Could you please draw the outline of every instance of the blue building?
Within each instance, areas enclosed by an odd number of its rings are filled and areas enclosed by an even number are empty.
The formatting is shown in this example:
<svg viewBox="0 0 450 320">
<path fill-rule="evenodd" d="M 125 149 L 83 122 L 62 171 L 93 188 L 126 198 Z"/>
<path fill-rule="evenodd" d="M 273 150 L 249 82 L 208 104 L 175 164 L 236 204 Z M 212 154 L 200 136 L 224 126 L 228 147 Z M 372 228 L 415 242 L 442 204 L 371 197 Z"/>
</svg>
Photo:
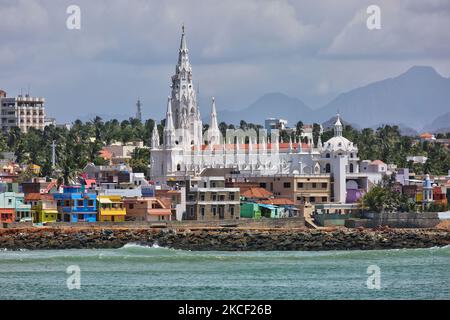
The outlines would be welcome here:
<svg viewBox="0 0 450 320">
<path fill-rule="evenodd" d="M 57 201 L 58 215 L 58 220 L 66 222 L 97 222 L 97 197 L 95 193 L 89 193 L 85 192 L 84 187 L 77 185 L 72 186 L 63 186 L 63 193 L 55 193 L 53 198 Z"/>
</svg>

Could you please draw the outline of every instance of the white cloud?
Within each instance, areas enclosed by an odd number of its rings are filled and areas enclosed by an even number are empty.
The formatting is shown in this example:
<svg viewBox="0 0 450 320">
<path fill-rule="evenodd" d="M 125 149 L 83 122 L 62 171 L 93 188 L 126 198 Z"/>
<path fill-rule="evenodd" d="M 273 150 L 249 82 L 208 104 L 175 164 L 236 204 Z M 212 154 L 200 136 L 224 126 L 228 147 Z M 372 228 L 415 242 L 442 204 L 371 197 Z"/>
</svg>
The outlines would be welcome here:
<svg viewBox="0 0 450 320">
<path fill-rule="evenodd" d="M 0 69 L 0 86 L 13 94 L 29 84 L 35 93 L 47 97 L 49 114 L 67 120 L 87 112 L 122 114 L 128 112 L 133 115 L 134 98 L 142 97 L 145 115 L 162 116 L 177 55 L 181 24 L 185 22 L 195 82 L 200 82 L 201 98 L 207 102 L 212 94 L 218 97 L 219 109 L 245 107 L 266 92 L 280 91 L 316 103 L 343 91 L 403 71 L 413 64 L 428 63 L 450 74 L 449 2 L 433 0 L 425 5 L 422 1 L 377 1 L 382 8 L 382 31 L 369 32 L 361 15 L 372 1 L 349 0 L 338 2 L 330 0 L 313 1 L 279 0 L 194 0 L 190 1 L 108 0 L 60 0 L 0 0 Z M 82 18 L 80 31 L 66 30 L 67 6 L 74 3 L 80 6 Z"/>
</svg>

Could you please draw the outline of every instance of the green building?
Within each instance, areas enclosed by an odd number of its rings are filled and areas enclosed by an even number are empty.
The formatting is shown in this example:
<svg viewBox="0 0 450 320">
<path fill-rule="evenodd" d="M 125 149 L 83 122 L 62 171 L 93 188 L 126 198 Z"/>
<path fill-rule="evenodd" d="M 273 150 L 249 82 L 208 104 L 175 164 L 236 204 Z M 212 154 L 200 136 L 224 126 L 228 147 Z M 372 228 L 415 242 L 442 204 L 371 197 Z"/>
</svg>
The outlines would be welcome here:
<svg viewBox="0 0 450 320">
<path fill-rule="evenodd" d="M 240 204 L 240 214 L 241 218 L 247 218 L 260 219 L 261 217 L 261 211 L 259 205 L 255 203 L 248 202 L 244 202 Z"/>
<path fill-rule="evenodd" d="M 285 209 L 277 206 L 265 204 L 259 204 L 260 210 L 261 210 L 261 214 L 263 217 L 270 218 L 281 218 L 285 211 Z"/>
</svg>

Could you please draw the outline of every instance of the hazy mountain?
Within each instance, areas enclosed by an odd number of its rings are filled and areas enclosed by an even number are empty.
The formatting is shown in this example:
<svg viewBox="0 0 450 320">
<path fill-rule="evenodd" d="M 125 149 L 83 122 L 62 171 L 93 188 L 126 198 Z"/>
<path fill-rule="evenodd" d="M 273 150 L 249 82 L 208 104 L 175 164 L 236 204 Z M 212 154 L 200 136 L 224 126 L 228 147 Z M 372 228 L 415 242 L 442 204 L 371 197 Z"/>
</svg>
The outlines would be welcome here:
<svg viewBox="0 0 450 320">
<path fill-rule="evenodd" d="M 244 120 L 253 123 L 264 124 L 264 120 L 271 117 L 284 119 L 288 120 L 289 124 L 293 126 L 296 122 L 300 120 L 308 122 L 312 119 L 313 111 L 303 102 L 297 98 L 293 98 L 281 93 L 269 93 L 261 97 L 248 107 L 244 109 L 236 111 L 218 110 L 218 119 L 227 123 L 239 124 L 240 120 Z M 206 120 L 209 124 L 209 119 L 205 119 Z"/>
<path fill-rule="evenodd" d="M 450 112 L 448 112 L 433 120 L 431 123 L 426 126 L 425 126 L 423 131 L 429 131 L 433 133 L 445 133 L 450 132 Z"/>
<path fill-rule="evenodd" d="M 334 129 L 334 126 L 337 120 L 337 116 L 335 115 L 326 121 L 322 123 L 323 130 L 326 131 L 331 130 L 329 129 Z M 341 123 L 345 126 L 349 125 L 353 128 L 356 129 L 360 129 L 359 125 L 355 124 L 356 123 L 351 123 L 347 121 L 341 116 L 340 117 Z"/>
<path fill-rule="evenodd" d="M 323 118 L 327 118 L 335 114 L 337 110 L 350 122 L 358 123 L 362 127 L 368 127 L 381 123 L 401 123 L 412 128 L 421 129 L 427 123 L 431 122 L 438 115 L 450 110 L 450 79 L 442 77 L 431 67 L 419 67 L 415 66 L 397 77 L 384 80 L 343 93 L 319 110 L 317 115 Z"/>
<path fill-rule="evenodd" d="M 422 130 L 424 124 L 432 122 L 436 117 L 450 110 L 450 79 L 441 76 L 431 67 L 415 66 L 399 76 L 372 83 L 366 86 L 341 94 L 323 107 L 313 110 L 300 100 L 280 93 L 272 93 L 264 95 L 247 108 L 237 111 L 231 111 L 223 110 L 219 111 L 219 121 L 237 124 L 241 119 L 251 122 L 263 124 L 265 119 L 271 117 L 282 118 L 288 120 L 290 126 L 294 126 L 296 122 L 300 120 L 306 123 L 316 122 L 321 123 L 325 120 L 335 116 L 338 110 L 345 120 L 357 128 L 376 127 L 382 124 L 398 124 L 404 133 L 413 135 L 418 130 Z M 209 123 L 209 118 L 205 116 L 205 121 Z M 442 122 L 439 126 L 446 125 Z"/>
</svg>

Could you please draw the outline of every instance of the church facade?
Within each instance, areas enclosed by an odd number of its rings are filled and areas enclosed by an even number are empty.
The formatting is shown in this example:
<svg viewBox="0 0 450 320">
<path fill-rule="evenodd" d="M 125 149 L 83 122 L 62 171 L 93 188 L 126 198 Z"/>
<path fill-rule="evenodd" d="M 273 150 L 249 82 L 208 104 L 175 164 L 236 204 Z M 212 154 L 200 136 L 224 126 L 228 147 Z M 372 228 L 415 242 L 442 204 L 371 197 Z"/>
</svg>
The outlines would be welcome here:
<svg viewBox="0 0 450 320">
<path fill-rule="evenodd" d="M 334 128 L 335 135 L 323 144 L 320 137 L 316 146 L 310 138 L 306 144 L 299 140 L 281 144 L 278 130 L 272 130 L 269 136 L 265 130 L 227 130 L 224 137 L 219 129 L 216 108 L 216 101 L 212 97 L 209 129 L 204 133 L 196 92 L 194 88 L 192 66 L 190 62 L 184 26 L 183 28 L 175 73 L 172 77 L 171 93 L 167 100 L 167 105 L 163 141 L 160 141 L 156 125 L 153 132 L 151 144 L 150 175 L 152 180 L 162 184 L 170 180 L 175 181 L 198 175 L 208 168 L 232 168 L 236 172 L 253 175 L 329 175 L 333 178 L 334 200 L 341 203 L 345 202 L 347 178 L 359 176 L 358 147 L 342 135 L 342 124 L 338 115 Z"/>
</svg>

